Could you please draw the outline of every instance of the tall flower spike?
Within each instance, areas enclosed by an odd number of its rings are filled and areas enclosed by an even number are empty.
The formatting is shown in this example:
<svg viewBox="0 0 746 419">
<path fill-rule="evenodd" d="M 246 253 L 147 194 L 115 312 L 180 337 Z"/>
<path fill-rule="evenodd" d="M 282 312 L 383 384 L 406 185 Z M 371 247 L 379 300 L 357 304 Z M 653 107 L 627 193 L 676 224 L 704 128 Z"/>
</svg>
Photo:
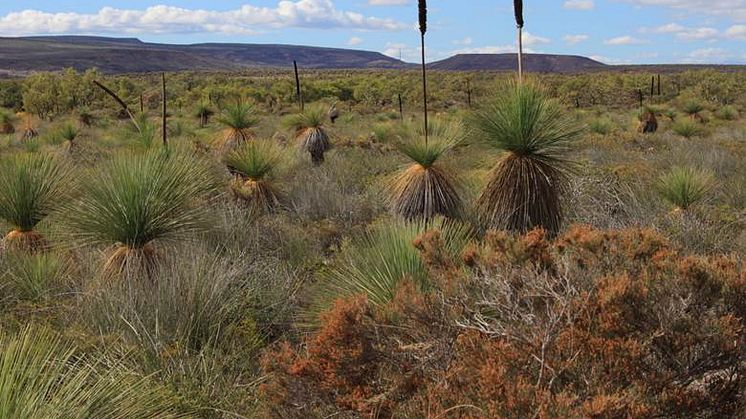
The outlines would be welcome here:
<svg viewBox="0 0 746 419">
<path fill-rule="evenodd" d="M 419 16 L 419 25 L 421 34 L 424 35 L 427 30 L 427 9 L 426 0 L 418 0 Z"/>
<path fill-rule="evenodd" d="M 516 23 L 518 28 L 523 28 L 524 24 L 523 15 L 523 1 L 521 0 L 514 0 L 514 8 Z"/>
</svg>

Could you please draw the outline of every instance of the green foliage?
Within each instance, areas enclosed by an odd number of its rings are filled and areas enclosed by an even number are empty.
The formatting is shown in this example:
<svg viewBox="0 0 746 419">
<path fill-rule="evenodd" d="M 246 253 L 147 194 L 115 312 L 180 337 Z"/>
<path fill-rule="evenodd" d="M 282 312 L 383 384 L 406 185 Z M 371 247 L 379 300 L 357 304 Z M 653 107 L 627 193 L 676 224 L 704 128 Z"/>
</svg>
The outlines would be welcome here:
<svg viewBox="0 0 746 419">
<path fill-rule="evenodd" d="M 56 209 L 60 207 L 71 191 L 70 184 L 72 179 L 70 169 L 65 165 L 57 161 L 51 155 L 25 154 L 11 156 L 0 161 L 0 217 L 19 231 L 31 231 L 40 222 Z"/>
<path fill-rule="evenodd" d="M 73 142 L 77 137 L 79 133 L 78 129 L 74 125 L 70 123 L 65 123 L 60 129 L 58 133 L 59 137 L 66 141 Z"/>
<path fill-rule="evenodd" d="M 260 120 L 256 115 L 255 109 L 250 103 L 239 102 L 235 104 L 226 106 L 217 119 L 219 123 L 233 130 L 243 130 L 255 127 L 260 121 Z"/>
<path fill-rule="evenodd" d="M 309 128 L 318 128 L 322 127 L 326 118 L 326 112 L 319 106 L 309 106 L 302 112 L 290 116 L 285 119 L 284 122 L 287 127 L 297 132 L 305 130 Z"/>
<path fill-rule="evenodd" d="M 589 128 L 591 132 L 601 135 L 607 135 L 613 132 L 614 128 L 614 123 L 610 119 L 606 117 L 596 118 L 591 121 L 589 125 Z"/>
<path fill-rule="evenodd" d="M 717 116 L 721 119 L 728 121 L 736 120 L 739 116 L 739 113 L 735 107 L 731 105 L 725 105 L 717 112 Z"/>
<path fill-rule="evenodd" d="M 477 112 L 472 120 L 472 124 L 478 137 L 483 141 L 499 150 L 510 152 L 517 156 L 526 156 L 550 164 L 558 168 L 566 168 L 569 162 L 566 157 L 574 142 L 578 139 L 584 130 L 571 119 L 564 116 L 561 106 L 547 97 L 543 90 L 536 84 L 531 83 L 509 85 L 506 90 L 496 95 L 492 103 L 485 108 Z"/>
<path fill-rule="evenodd" d="M 104 362 L 88 360 L 75 356 L 75 348 L 45 329 L 29 326 L 18 334 L 0 333 L 0 418 L 77 418 L 81 419 L 150 418 L 173 418 L 186 416 L 178 413 L 173 400 L 168 397 L 164 391 L 151 383 L 149 379 L 138 377 L 116 362 L 107 366 Z"/>
<path fill-rule="evenodd" d="M 335 266 L 323 274 L 314 293 L 314 313 L 319 313 L 328 308 L 337 299 L 361 294 L 367 297 L 368 302 L 377 307 L 382 307 L 392 301 L 399 286 L 406 280 L 412 281 L 420 290 L 427 290 L 430 286 L 425 268 L 418 249 L 413 244 L 414 240 L 425 231 L 439 230 L 449 253 L 454 256 L 461 251 L 471 238 L 471 230 L 463 224 L 439 219 L 428 224 L 404 222 L 390 222 L 369 230 L 362 238 L 354 241 L 344 249 L 339 261 Z"/>
<path fill-rule="evenodd" d="M 701 135 L 705 132 L 701 125 L 697 122 L 693 120 L 689 119 L 680 119 L 675 122 L 672 126 L 673 132 L 679 135 L 688 139 L 694 137 Z"/>
<path fill-rule="evenodd" d="M 3 261 L 3 267 L 5 271 L 1 279 L 8 288 L 6 291 L 16 299 L 35 302 L 39 302 L 55 296 L 62 291 L 62 286 L 68 275 L 68 267 L 66 262 L 55 254 L 46 252 L 42 253 L 30 254 L 19 252 L 8 252 Z"/>
<path fill-rule="evenodd" d="M 676 207 L 682 210 L 686 210 L 695 205 L 702 202 L 707 196 L 713 186 L 714 180 L 713 174 L 709 171 L 696 169 L 689 167 L 675 167 L 659 178 L 658 185 L 659 190 L 664 199 Z"/>
<path fill-rule="evenodd" d="M 696 115 L 700 113 L 705 109 L 703 105 L 699 102 L 695 100 L 692 100 L 686 103 L 685 103 L 682 109 L 686 114 L 691 116 Z"/>
<path fill-rule="evenodd" d="M 280 164 L 282 159 L 282 150 L 278 147 L 268 141 L 253 141 L 239 145 L 237 149 L 230 153 L 225 160 L 226 164 L 230 170 L 252 180 L 259 180 L 264 178 Z"/>
<path fill-rule="evenodd" d="M 100 244 L 107 245 L 122 244 L 134 248 L 140 248 L 156 239 L 160 242 L 177 241 L 202 228 L 206 214 L 201 202 L 217 189 L 205 164 L 181 153 L 160 151 L 137 155 L 118 156 L 86 184 L 80 200 L 68 208 L 66 220 L 71 233 L 84 244 Z"/>
<path fill-rule="evenodd" d="M 425 144 L 424 137 L 418 136 L 413 139 L 404 139 L 399 141 L 396 146 L 399 151 L 414 162 L 420 164 L 423 168 L 428 168 L 435 164 L 440 157 L 458 145 L 464 139 L 461 133 L 462 129 L 460 124 L 455 124 L 447 128 L 443 128 L 440 132 L 434 133 L 433 137 Z"/>
</svg>

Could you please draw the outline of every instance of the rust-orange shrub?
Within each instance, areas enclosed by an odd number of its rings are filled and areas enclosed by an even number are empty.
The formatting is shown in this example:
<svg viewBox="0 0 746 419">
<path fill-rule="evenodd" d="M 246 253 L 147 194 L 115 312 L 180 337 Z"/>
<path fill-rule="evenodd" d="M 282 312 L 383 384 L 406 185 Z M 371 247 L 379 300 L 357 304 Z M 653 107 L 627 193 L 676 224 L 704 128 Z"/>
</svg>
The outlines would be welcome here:
<svg viewBox="0 0 746 419">
<path fill-rule="evenodd" d="M 425 233 L 413 243 L 421 252 L 432 286 L 427 294 L 405 281 L 391 304 L 375 310 L 360 299 L 341 300 L 322 319 L 321 326 L 301 345 L 279 345 L 265 356 L 264 369 L 271 377 L 263 388 L 264 401 L 276 417 L 338 414 L 344 417 L 482 418 L 565 417 L 731 417 L 744 409 L 746 348 L 744 325 L 746 310 L 746 273 L 741 258 L 729 255 L 685 255 L 652 230 L 600 231 L 587 226 L 575 226 L 552 241 L 539 229 L 520 236 L 490 231 L 482 241 L 470 244 L 459 259 L 443 251 L 443 238 L 437 233 Z"/>
</svg>

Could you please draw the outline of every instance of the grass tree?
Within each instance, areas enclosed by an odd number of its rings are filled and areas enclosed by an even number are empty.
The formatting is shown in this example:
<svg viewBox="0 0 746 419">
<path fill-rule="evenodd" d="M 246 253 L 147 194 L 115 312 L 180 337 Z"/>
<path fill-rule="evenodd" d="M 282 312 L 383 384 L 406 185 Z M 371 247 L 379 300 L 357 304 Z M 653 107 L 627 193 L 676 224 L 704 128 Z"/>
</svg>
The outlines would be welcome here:
<svg viewBox="0 0 746 419">
<path fill-rule="evenodd" d="M 704 120 L 701 115 L 705 108 L 701 103 L 695 100 L 692 100 L 684 104 L 683 110 L 691 119 L 696 121 L 703 122 Z"/>
<path fill-rule="evenodd" d="M 79 357 L 75 348 L 47 329 L 29 326 L 15 334 L 0 332 L 0 418 L 42 418 L 51 419 L 74 418 L 170 418 L 187 417 L 185 413 L 179 412 L 176 400 L 149 379 L 140 377 L 124 368 L 123 363 L 88 359 Z"/>
<path fill-rule="evenodd" d="M 204 202 L 217 188 L 207 165 L 183 153 L 159 151 L 116 157 L 98 176 L 85 186 L 81 198 L 68 208 L 66 223 L 70 232 L 81 244 L 107 246 L 109 249 L 103 271 L 105 277 L 127 274 L 150 276 L 159 259 L 173 243 L 189 238 L 194 232 L 202 231 L 206 221 Z"/>
<path fill-rule="evenodd" d="M 690 167 L 674 167 L 668 172 L 662 175 L 658 181 L 658 189 L 664 199 L 674 206 L 674 212 L 680 212 L 689 210 L 692 207 L 704 201 L 713 187 L 714 183 L 714 177 L 712 173 L 708 171 L 695 169 Z"/>
<path fill-rule="evenodd" d="M 49 155 L 43 154 L 25 154 L 9 157 L 0 162 L 0 217 L 13 228 L 3 239 L 4 248 L 9 249 L 32 251 L 44 250 L 48 244 L 46 238 L 36 230 L 37 225 L 60 206 L 69 195 L 71 177 L 69 168 Z"/>
<path fill-rule="evenodd" d="M 519 232 L 524 232 L 536 227 L 542 227 L 551 234 L 557 233 L 561 226 L 563 215 L 561 201 L 561 195 L 566 186 L 567 176 L 572 164 L 568 155 L 572 145 L 581 135 L 583 131 L 574 120 L 563 113 L 558 103 L 547 98 L 542 89 L 534 83 L 519 83 L 510 85 L 505 92 L 498 95 L 494 103 L 477 113 L 473 121 L 476 133 L 483 141 L 504 153 L 489 175 L 488 183 L 478 199 L 477 205 L 481 220 L 487 228 L 504 229 Z"/>
<path fill-rule="evenodd" d="M 78 129 L 74 125 L 70 123 L 65 123 L 60 129 L 58 133 L 59 137 L 64 141 L 64 147 L 69 150 L 73 150 L 75 146 L 75 141 L 79 134 Z"/>
<path fill-rule="evenodd" d="M 286 119 L 286 124 L 294 131 L 296 139 L 302 150 L 309 153 L 312 161 L 316 165 L 321 165 L 324 161 L 324 155 L 331 147 L 330 139 L 324 127 L 324 122 L 327 115 L 321 107 L 307 107 L 305 110 Z"/>
<path fill-rule="evenodd" d="M 204 102 L 200 102 L 197 106 L 195 112 L 195 116 L 199 121 L 199 127 L 205 127 L 209 122 L 210 118 L 214 115 L 214 111 L 212 109 L 208 104 Z"/>
<path fill-rule="evenodd" d="M 439 215 L 450 218 L 458 217 L 462 209 L 462 203 L 457 190 L 454 176 L 439 163 L 440 158 L 449 151 L 461 141 L 461 125 L 456 125 L 434 130 L 437 133 L 426 142 L 424 136 L 419 136 L 414 140 L 401 141 L 398 145 L 399 151 L 411 160 L 412 164 L 405 167 L 394 176 L 389 188 L 389 203 L 393 212 L 408 220 L 429 220 Z"/>
<path fill-rule="evenodd" d="M 218 152 L 222 154 L 226 154 L 241 144 L 252 140 L 255 136 L 253 129 L 259 124 L 260 120 L 256 115 L 255 109 L 250 103 L 238 102 L 226 107 L 217 118 L 218 122 L 225 127 L 223 132 L 215 145 Z"/>
<path fill-rule="evenodd" d="M 267 141 L 253 141 L 240 146 L 226 157 L 225 162 L 231 172 L 235 177 L 231 185 L 232 190 L 237 199 L 243 201 L 253 208 L 265 211 L 271 211 L 279 203 L 277 191 L 270 182 L 269 177 L 273 171 L 277 170 L 282 160 L 282 150 L 275 145 Z"/>
</svg>

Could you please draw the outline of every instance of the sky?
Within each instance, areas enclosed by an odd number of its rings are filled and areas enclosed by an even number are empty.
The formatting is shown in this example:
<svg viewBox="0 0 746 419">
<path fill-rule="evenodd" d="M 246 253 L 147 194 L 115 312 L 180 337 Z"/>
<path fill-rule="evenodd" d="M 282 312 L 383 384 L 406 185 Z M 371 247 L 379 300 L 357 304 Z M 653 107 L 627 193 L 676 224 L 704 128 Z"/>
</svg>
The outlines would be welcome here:
<svg viewBox="0 0 746 419">
<path fill-rule="evenodd" d="M 275 43 L 361 49 L 380 52 L 415 63 L 420 55 L 416 0 L 221 0 L 212 2 L 191 0 L 134 0 L 114 2 L 110 0 L 65 1 L 53 0 L 0 1 L 0 36 L 55 35 L 97 35 L 139 38 L 143 41 L 184 44 L 210 42 Z M 527 52 L 584 55 L 609 64 L 697 63 L 746 64 L 746 0 L 524 0 L 525 10 L 524 44 Z M 515 27 L 511 0 L 430 0 L 426 55 L 429 61 L 440 60 L 459 53 L 495 53 L 516 51 Z"/>
</svg>

